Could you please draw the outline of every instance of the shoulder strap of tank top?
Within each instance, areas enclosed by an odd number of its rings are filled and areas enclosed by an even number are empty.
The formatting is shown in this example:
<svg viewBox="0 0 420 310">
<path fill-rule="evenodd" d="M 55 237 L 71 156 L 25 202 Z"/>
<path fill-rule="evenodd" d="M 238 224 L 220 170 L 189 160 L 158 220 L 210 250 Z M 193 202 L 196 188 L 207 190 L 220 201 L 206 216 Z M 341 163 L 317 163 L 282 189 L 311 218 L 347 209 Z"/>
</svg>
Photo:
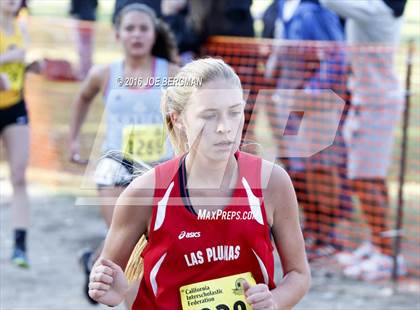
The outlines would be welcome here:
<svg viewBox="0 0 420 310">
<path fill-rule="evenodd" d="M 171 192 L 177 189 L 176 182 L 177 184 L 177 174 L 179 167 L 181 156 L 179 156 L 155 167 L 155 185 L 153 201 L 153 208 L 151 222 L 151 229 L 149 235 L 149 240 L 153 239 L 153 232 L 161 227 L 164 221 L 166 210 L 166 203 L 169 201 L 164 202 L 164 205 L 160 205 L 160 201 L 164 200 L 168 190 Z M 169 199 L 170 193 L 166 198 Z M 170 183 L 174 182 L 174 184 Z"/>
<path fill-rule="evenodd" d="M 258 157 L 251 154 L 240 151 L 238 151 L 238 161 L 240 169 L 241 177 L 245 178 L 253 192 L 257 197 L 262 198 L 261 180 L 261 176 L 262 158 Z"/>
<path fill-rule="evenodd" d="M 155 70 L 155 75 L 156 79 L 158 76 L 159 78 L 168 77 L 168 70 L 169 64 L 167 60 L 163 58 L 156 57 Z"/>
<path fill-rule="evenodd" d="M 104 94 L 105 101 L 108 95 L 111 90 L 117 88 L 121 88 L 118 84 L 117 79 L 119 77 L 123 77 L 123 62 L 122 60 L 118 60 L 109 64 L 109 72 L 108 77 L 103 94 Z"/>
<path fill-rule="evenodd" d="M 260 200 L 260 207 L 261 213 L 258 212 L 258 209 L 253 211 L 257 212 L 254 215 L 258 223 L 264 225 L 268 226 L 268 244 L 272 244 L 269 242 L 270 238 L 270 229 L 268 224 L 267 215 L 265 207 L 263 203 L 264 199 L 263 197 L 261 177 L 262 163 L 262 158 L 251 154 L 239 151 L 238 153 L 239 163 L 241 170 L 241 177 L 245 178 L 254 196 Z"/>
<path fill-rule="evenodd" d="M 180 160 L 181 160 L 182 156 L 177 156 L 179 157 L 174 158 L 163 163 L 155 167 L 155 198 L 159 198 L 164 193 L 171 183 L 171 182 L 177 178 L 174 178 L 178 172 Z"/>
<path fill-rule="evenodd" d="M 123 60 L 117 60 L 119 61 L 112 62 L 110 65 L 110 70 L 109 74 L 110 80 L 109 78 L 110 84 L 111 87 L 112 85 L 112 88 L 118 88 L 120 87 L 118 83 L 117 78 L 122 77 L 123 79 L 124 75 L 124 64 Z"/>
</svg>

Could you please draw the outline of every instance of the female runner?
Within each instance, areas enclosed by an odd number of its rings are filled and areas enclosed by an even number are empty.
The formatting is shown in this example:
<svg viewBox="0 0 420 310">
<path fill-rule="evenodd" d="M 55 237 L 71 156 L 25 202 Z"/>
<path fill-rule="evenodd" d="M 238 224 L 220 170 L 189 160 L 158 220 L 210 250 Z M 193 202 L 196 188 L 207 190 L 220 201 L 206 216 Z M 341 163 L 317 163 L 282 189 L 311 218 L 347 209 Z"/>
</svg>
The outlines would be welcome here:
<svg viewBox="0 0 420 310">
<path fill-rule="evenodd" d="M 144 261 L 144 274 L 132 309 L 260 309 L 290 309 L 303 297 L 310 285 L 310 274 L 298 218 L 298 208 L 295 193 L 289 177 L 281 167 L 255 156 L 239 151 L 244 120 L 244 99 L 240 81 L 233 69 L 221 60 L 208 58 L 194 61 L 183 67 L 176 77 L 181 83 L 167 89 L 162 101 L 162 111 L 172 143 L 179 156 L 150 170 L 133 181 L 118 199 L 112 223 L 102 252 L 90 275 L 89 294 L 96 301 L 111 306 L 118 305 L 124 298 L 129 288 L 123 270 L 137 241 L 142 234 L 147 235 L 148 243 L 142 254 Z M 281 258 L 284 275 L 280 283 L 274 283 L 274 271 L 273 250 L 270 233 Z M 223 304 L 215 305 L 213 300 L 220 300 Z"/>
<path fill-rule="evenodd" d="M 11 260 L 14 265 L 25 268 L 29 268 L 29 262 L 27 254 L 26 237 L 29 228 L 30 216 L 30 203 L 27 192 L 26 173 L 29 158 L 30 134 L 29 119 L 24 96 L 25 62 L 25 56 L 29 39 L 24 24 L 18 21 L 17 14 L 22 4 L 21 0 L 3 1 L 0 7 L 0 139 L 4 144 L 10 171 L 10 177 L 13 189 L 13 194 L 11 204 L 11 221 L 14 232 L 14 242 Z"/>
<path fill-rule="evenodd" d="M 95 173 L 95 180 L 101 200 L 101 213 L 108 227 L 111 222 L 116 199 L 132 180 L 136 170 L 142 167 L 133 163 L 140 162 L 147 167 L 166 160 L 172 158 L 173 154 L 169 141 L 165 141 L 163 131 L 163 122 L 160 110 L 160 97 L 165 86 L 164 79 L 173 76 L 178 71 L 178 66 L 173 63 L 177 60 L 177 53 L 175 41 L 167 26 L 158 19 L 152 9 L 142 4 L 130 4 L 123 8 L 117 16 L 115 25 L 117 40 L 121 43 L 124 53 L 124 58 L 104 66 L 96 66 L 91 69 L 76 99 L 70 130 L 70 156 L 72 161 L 79 163 L 85 163 L 81 158 L 79 148 L 79 133 L 93 100 L 98 93 L 103 92 L 106 115 L 106 132 L 103 147 L 103 156 L 97 165 Z M 86 275 L 86 296 L 90 268 L 100 253 L 101 247 L 95 251 L 87 251 L 82 254 L 80 261 Z"/>
</svg>

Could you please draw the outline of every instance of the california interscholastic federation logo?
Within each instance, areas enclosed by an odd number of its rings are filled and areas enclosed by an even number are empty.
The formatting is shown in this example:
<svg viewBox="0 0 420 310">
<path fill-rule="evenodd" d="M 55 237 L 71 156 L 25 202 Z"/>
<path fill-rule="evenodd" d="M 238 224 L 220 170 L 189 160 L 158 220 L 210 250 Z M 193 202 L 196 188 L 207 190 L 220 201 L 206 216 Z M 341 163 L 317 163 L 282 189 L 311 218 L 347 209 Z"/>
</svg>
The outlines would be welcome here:
<svg viewBox="0 0 420 310">
<path fill-rule="evenodd" d="M 233 289 L 233 293 L 236 295 L 243 295 L 244 293 L 243 282 L 245 282 L 245 279 L 243 278 L 238 278 L 235 282 L 235 288 Z"/>
</svg>

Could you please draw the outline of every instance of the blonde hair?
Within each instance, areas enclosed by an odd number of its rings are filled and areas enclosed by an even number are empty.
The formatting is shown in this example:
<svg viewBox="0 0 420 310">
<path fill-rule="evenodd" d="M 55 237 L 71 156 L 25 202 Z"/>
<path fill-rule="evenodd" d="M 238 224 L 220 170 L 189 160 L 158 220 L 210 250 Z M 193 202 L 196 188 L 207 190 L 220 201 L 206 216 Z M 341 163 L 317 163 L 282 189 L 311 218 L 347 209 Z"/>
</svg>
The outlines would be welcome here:
<svg viewBox="0 0 420 310">
<path fill-rule="evenodd" d="M 144 271 L 144 262 L 141 254 L 146 246 L 147 242 L 145 235 L 143 234 L 137 243 L 131 254 L 128 262 L 124 272 L 127 280 L 129 284 L 130 284 L 142 278 Z"/>
<path fill-rule="evenodd" d="M 206 83 L 218 79 L 223 79 L 231 81 L 241 88 L 241 83 L 239 77 L 232 68 L 221 59 L 211 58 L 203 58 L 191 62 L 184 66 L 175 77 L 174 80 L 179 81 L 189 81 L 192 83 L 179 83 L 169 87 L 164 92 L 161 102 L 161 108 L 166 130 L 168 133 L 176 154 L 182 154 L 188 151 L 187 140 L 185 134 L 175 127 L 171 118 L 171 114 L 175 112 L 181 114 L 194 91 L 200 88 Z"/>
</svg>

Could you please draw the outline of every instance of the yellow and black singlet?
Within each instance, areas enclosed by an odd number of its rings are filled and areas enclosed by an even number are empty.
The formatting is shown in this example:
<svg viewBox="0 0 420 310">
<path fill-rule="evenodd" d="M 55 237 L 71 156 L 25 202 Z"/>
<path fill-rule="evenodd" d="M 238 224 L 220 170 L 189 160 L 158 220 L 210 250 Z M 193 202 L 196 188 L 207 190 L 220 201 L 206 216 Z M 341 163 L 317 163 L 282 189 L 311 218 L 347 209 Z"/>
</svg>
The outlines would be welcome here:
<svg viewBox="0 0 420 310">
<path fill-rule="evenodd" d="M 22 100 L 22 92 L 24 81 L 25 65 L 23 61 L 19 62 L 12 62 L 8 63 L 0 64 L 0 73 L 7 75 L 8 79 L 9 79 L 11 88 L 6 91 L 0 91 L 0 109 L 4 109 L 12 106 L 18 103 Z M 24 49 L 24 40 L 23 35 L 20 29 L 18 22 L 15 22 L 13 28 L 14 26 L 13 34 L 7 34 L 2 30 L 0 28 L 0 54 L 4 54 L 8 51 L 15 49 Z"/>
</svg>

